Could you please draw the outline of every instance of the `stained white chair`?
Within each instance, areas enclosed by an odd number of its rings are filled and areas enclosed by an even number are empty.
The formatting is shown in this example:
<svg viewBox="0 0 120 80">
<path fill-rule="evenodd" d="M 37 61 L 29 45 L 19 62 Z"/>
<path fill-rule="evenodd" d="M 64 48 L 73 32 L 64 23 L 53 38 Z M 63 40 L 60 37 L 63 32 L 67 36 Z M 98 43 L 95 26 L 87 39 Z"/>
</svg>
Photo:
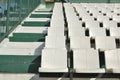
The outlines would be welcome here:
<svg viewBox="0 0 120 80">
<path fill-rule="evenodd" d="M 120 73 L 120 49 L 114 49 L 116 50 L 111 50 L 105 51 L 105 58 L 106 68 L 106 72 L 111 73 Z"/>
<path fill-rule="evenodd" d="M 45 48 L 54 48 L 65 49 L 65 36 L 46 36 L 45 43 Z"/>
<path fill-rule="evenodd" d="M 83 7 L 83 6 L 79 4 L 80 5 L 75 6 L 77 13 L 79 13 L 79 16 L 82 12 L 83 13 L 88 11 L 84 8 L 86 7 Z"/>
<path fill-rule="evenodd" d="M 109 21 L 109 17 L 107 16 L 106 16 L 101 15 L 97 16 L 97 21 L 101 22 L 108 21 Z"/>
<path fill-rule="evenodd" d="M 63 72 L 61 73 L 68 72 L 67 61 L 67 51 L 62 49 L 43 49 L 42 51 L 41 66 L 39 69 L 39 72 L 49 72 L 56 73 L 56 72 L 60 73 Z"/>
<path fill-rule="evenodd" d="M 56 26 L 57 28 L 58 25 L 62 27 L 64 27 L 64 23 L 63 20 L 55 21 L 57 20 L 51 20 L 50 26 Z"/>
<path fill-rule="evenodd" d="M 115 8 L 114 10 L 114 14 L 115 13 L 119 14 L 120 13 L 120 9 Z"/>
<path fill-rule="evenodd" d="M 80 21 L 76 21 L 74 22 L 73 20 L 72 22 L 68 22 L 68 29 L 70 29 L 70 30 L 74 28 L 82 28 L 82 22 Z"/>
<path fill-rule="evenodd" d="M 119 22 L 120 22 L 120 16 L 113 16 L 113 20 Z"/>
<path fill-rule="evenodd" d="M 64 20 L 63 11 L 62 4 L 60 3 L 55 3 L 52 16 L 50 26 L 55 26 L 59 25 L 64 26 Z M 59 17 L 58 18 L 58 16 L 59 16 Z M 57 18 L 56 19 L 56 17 L 57 17 Z"/>
<path fill-rule="evenodd" d="M 115 8 L 120 8 L 120 4 L 115 4 Z"/>
<path fill-rule="evenodd" d="M 115 4 L 113 3 L 109 3 L 111 4 L 105 4 L 105 8 L 109 11 L 113 10 L 115 8 Z"/>
<path fill-rule="evenodd" d="M 86 28 L 99 28 L 100 27 L 100 23 L 97 21 L 87 21 L 85 22 Z"/>
<path fill-rule="evenodd" d="M 91 14 L 96 18 L 98 17 L 96 16 L 103 16 L 103 14 L 98 12 L 95 12 Z"/>
<path fill-rule="evenodd" d="M 91 37 L 104 36 L 106 36 L 106 32 L 105 28 L 90 28 L 89 31 Z"/>
<path fill-rule="evenodd" d="M 94 8 L 96 9 L 91 9 L 90 12 L 93 16 L 93 17 L 97 18 L 96 17 L 103 14 L 101 13 L 100 13 L 98 9 Z"/>
<path fill-rule="evenodd" d="M 76 16 L 74 16 L 70 15 L 73 17 L 67 17 L 67 21 L 68 23 L 79 22 L 79 18 Z"/>
<path fill-rule="evenodd" d="M 89 12 L 88 14 L 87 11 L 82 11 L 84 12 L 79 12 L 79 17 L 82 18 L 86 16 L 90 16 Z"/>
<path fill-rule="evenodd" d="M 99 10 L 94 7 L 95 8 L 92 8 L 88 11 L 91 13 L 95 14 L 95 13 L 99 14 Z"/>
<path fill-rule="evenodd" d="M 71 37 L 74 36 L 72 37 L 77 36 L 85 36 L 85 28 L 80 27 L 76 28 L 77 27 L 73 27 L 69 28 L 69 29 L 68 33 L 70 38 Z"/>
<path fill-rule="evenodd" d="M 102 8 L 102 13 L 112 12 L 111 11 L 111 10 L 107 8 Z"/>
<path fill-rule="evenodd" d="M 103 27 L 107 28 L 108 29 L 112 27 L 115 28 L 117 28 L 117 22 L 115 21 L 104 21 L 103 23 Z"/>
<path fill-rule="evenodd" d="M 100 68 L 99 57 L 98 51 L 93 49 L 75 49 L 73 52 L 73 62 L 74 68 L 76 73 L 103 73 L 106 71 L 104 69 Z"/>
<path fill-rule="evenodd" d="M 95 37 L 95 41 L 96 49 L 99 49 L 104 51 L 105 50 L 116 49 L 116 47 L 115 38 L 113 37 Z"/>
<path fill-rule="evenodd" d="M 74 21 L 76 22 L 72 21 L 68 23 L 68 29 L 75 28 L 82 28 L 82 22 L 80 21 Z"/>
<path fill-rule="evenodd" d="M 64 36 L 64 28 L 62 27 L 52 27 L 48 28 L 48 36 Z"/>
<path fill-rule="evenodd" d="M 82 21 L 86 22 L 87 21 L 94 21 L 94 17 L 90 16 L 84 16 L 83 18 L 82 16 Z"/>
<path fill-rule="evenodd" d="M 106 16 L 108 16 L 110 18 L 114 17 L 112 16 L 117 16 L 117 14 L 116 13 L 108 12 L 107 11 Z"/>
<path fill-rule="evenodd" d="M 120 29 L 118 28 L 110 28 L 110 36 L 112 36 L 116 38 L 120 38 Z"/>
<path fill-rule="evenodd" d="M 71 49 L 78 49 L 76 48 L 83 49 L 87 49 L 91 48 L 90 42 L 90 38 L 89 37 L 85 37 L 75 36 L 76 37 L 71 37 L 70 40 L 70 45 Z"/>
</svg>

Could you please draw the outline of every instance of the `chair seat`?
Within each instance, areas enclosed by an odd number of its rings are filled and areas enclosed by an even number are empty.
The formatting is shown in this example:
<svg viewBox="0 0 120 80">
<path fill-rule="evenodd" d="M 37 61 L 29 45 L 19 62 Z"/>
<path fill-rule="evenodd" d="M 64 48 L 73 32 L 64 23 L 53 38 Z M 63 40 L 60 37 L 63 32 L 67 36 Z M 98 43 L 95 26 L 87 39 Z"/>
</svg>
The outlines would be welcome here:
<svg viewBox="0 0 120 80">
<path fill-rule="evenodd" d="M 58 72 L 56 73 L 63 72 L 68 72 L 68 68 L 45 68 L 41 67 L 43 68 L 39 68 L 39 72 Z"/>
<path fill-rule="evenodd" d="M 81 69 L 77 68 L 75 69 L 76 73 L 105 73 L 105 69 Z"/>
</svg>

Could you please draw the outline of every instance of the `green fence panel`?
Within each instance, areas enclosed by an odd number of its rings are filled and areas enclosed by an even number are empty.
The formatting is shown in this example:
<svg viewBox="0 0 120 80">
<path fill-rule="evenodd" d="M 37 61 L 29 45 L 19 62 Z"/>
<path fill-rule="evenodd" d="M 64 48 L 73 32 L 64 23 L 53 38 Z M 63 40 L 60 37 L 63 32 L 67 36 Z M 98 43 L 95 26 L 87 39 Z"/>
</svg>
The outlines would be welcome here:
<svg viewBox="0 0 120 80">
<path fill-rule="evenodd" d="M 15 26 L 16 28 L 18 24 L 19 25 L 24 18 L 28 16 L 30 12 L 34 10 L 40 3 L 40 0 L 7 0 L 3 1 L 0 1 L 0 4 L 1 2 L 4 6 L 4 11 L 3 15 L 1 12 L 0 15 L 0 42 L 6 37 L 10 34 L 9 33 L 15 29 Z"/>
</svg>

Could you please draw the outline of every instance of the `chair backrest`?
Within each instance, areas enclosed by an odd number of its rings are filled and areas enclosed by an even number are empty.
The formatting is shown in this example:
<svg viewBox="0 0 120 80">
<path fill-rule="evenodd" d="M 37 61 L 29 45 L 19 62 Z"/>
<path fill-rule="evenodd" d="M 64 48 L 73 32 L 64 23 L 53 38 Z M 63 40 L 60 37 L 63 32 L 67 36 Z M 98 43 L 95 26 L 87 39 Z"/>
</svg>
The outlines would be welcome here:
<svg viewBox="0 0 120 80">
<path fill-rule="evenodd" d="M 78 49 L 75 49 L 73 52 L 73 58 L 74 68 L 85 69 L 99 69 L 99 58 L 98 51 L 93 49 L 87 49 L 89 50 L 85 49 L 80 49 L 82 50 Z"/>
<path fill-rule="evenodd" d="M 65 48 L 65 36 L 46 36 L 45 44 L 45 48 L 59 48 L 62 49 L 60 48 Z"/>
<path fill-rule="evenodd" d="M 103 27 L 108 28 L 112 28 L 110 27 L 114 28 L 117 28 L 117 22 L 115 21 L 104 21 L 103 23 Z"/>
<path fill-rule="evenodd" d="M 110 28 L 110 36 L 117 37 L 119 37 L 120 35 L 120 29 L 118 28 Z"/>
<path fill-rule="evenodd" d="M 85 22 L 86 28 L 99 28 L 100 27 L 100 23 L 97 21 L 87 21 Z"/>
<path fill-rule="evenodd" d="M 109 21 L 109 17 L 107 16 L 106 16 L 101 15 L 97 16 L 97 21 L 104 22 L 105 21 Z"/>
<path fill-rule="evenodd" d="M 75 36 L 76 37 L 71 37 L 70 40 L 70 45 L 71 49 L 79 48 L 82 49 L 87 49 L 91 48 L 90 42 L 90 38 L 89 37 L 85 37 Z"/>
<path fill-rule="evenodd" d="M 77 36 L 85 36 L 85 28 L 80 27 L 76 28 L 73 27 L 69 28 L 68 34 L 69 32 L 69 37 L 74 36 L 72 37 Z"/>
<path fill-rule="evenodd" d="M 96 37 L 95 39 L 96 49 L 107 50 L 112 49 L 116 49 L 116 47 L 115 38 L 113 37 Z"/>
<path fill-rule="evenodd" d="M 104 36 L 106 36 L 106 32 L 105 28 L 90 28 L 89 31 L 91 37 Z"/>
<path fill-rule="evenodd" d="M 48 36 L 64 36 L 64 28 L 60 27 L 56 27 L 52 28 L 53 27 L 49 28 L 48 29 Z"/>
<path fill-rule="evenodd" d="M 90 16 L 86 16 L 82 17 L 82 21 L 86 22 L 87 21 L 95 21 L 94 18 L 95 17 L 93 17 L 89 15 Z"/>
<path fill-rule="evenodd" d="M 75 28 L 82 27 L 82 22 L 80 21 L 76 21 L 74 22 L 73 20 L 72 22 L 68 22 L 68 29 L 72 27 Z"/>
<path fill-rule="evenodd" d="M 113 20 L 119 22 L 120 22 L 120 16 L 113 16 Z"/>
<path fill-rule="evenodd" d="M 120 51 L 119 49 L 119 53 L 118 51 L 117 48 L 116 50 L 111 50 L 105 51 L 105 58 L 106 68 L 109 69 L 113 69 L 111 68 L 116 69 L 120 69 L 120 54 L 119 56 Z"/>
<path fill-rule="evenodd" d="M 46 68 L 53 68 L 51 69 L 58 68 L 67 68 L 67 51 L 63 49 L 43 49 L 42 52 L 42 58 L 41 63 L 41 67 Z"/>
</svg>

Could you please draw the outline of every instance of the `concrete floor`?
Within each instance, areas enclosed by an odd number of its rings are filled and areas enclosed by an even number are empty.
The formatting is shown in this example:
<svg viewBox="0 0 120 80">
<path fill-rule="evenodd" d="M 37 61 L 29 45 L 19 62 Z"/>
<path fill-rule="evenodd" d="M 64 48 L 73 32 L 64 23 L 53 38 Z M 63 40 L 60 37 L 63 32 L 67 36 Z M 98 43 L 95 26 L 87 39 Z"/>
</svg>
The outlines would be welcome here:
<svg viewBox="0 0 120 80">
<path fill-rule="evenodd" d="M 37 74 L 28 74 L 18 73 L 20 74 L 16 73 L 0 73 L 0 80 L 120 80 L 120 78 L 74 78 L 72 79 L 68 78 L 54 77 L 56 78 L 50 77 L 39 77 L 39 75 Z"/>
</svg>

